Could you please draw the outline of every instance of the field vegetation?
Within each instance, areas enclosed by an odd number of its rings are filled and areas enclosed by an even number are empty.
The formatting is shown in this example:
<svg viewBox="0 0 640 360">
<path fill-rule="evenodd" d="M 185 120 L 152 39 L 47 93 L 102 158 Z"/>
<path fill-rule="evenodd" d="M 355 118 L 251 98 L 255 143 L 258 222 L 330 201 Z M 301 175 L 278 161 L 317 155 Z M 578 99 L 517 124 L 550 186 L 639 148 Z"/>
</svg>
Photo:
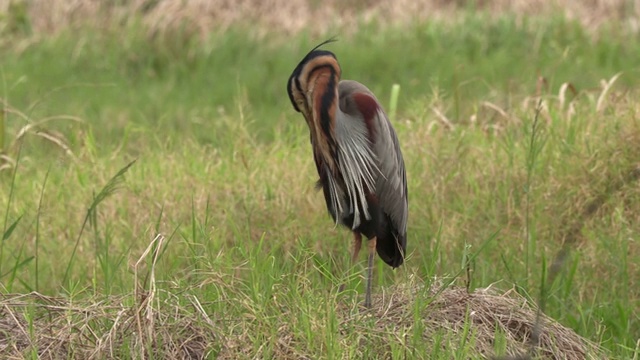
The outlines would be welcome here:
<svg viewBox="0 0 640 360">
<path fill-rule="evenodd" d="M 0 355 L 13 358 L 394 358 L 464 359 L 524 355 L 551 359 L 640 358 L 640 56 L 639 7 L 635 1 L 394 1 L 141 1 L 80 2 L 0 0 Z M 337 54 L 345 78 L 361 81 L 377 94 L 398 132 L 407 168 L 410 208 L 407 261 L 395 272 L 378 260 L 375 268 L 374 305 L 370 312 L 362 308 L 365 261 L 349 268 L 350 232 L 331 223 L 321 194 L 314 189 L 316 177 L 305 120 L 290 105 L 285 86 L 291 71 L 312 46 L 334 35 L 340 40 L 325 47 Z"/>
</svg>

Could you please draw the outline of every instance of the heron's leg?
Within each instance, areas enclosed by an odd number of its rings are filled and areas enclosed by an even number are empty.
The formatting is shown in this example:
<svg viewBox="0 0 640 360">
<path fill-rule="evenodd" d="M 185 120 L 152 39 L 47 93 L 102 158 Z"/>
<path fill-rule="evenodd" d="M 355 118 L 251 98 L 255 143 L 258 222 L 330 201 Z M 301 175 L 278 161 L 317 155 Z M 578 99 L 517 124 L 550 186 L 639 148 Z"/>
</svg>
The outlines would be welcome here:
<svg viewBox="0 0 640 360">
<path fill-rule="evenodd" d="M 353 266 L 357 260 L 361 248 L 362 242 L 362 237 L 360 233 L 358 232 L 354 232 L 354 243 L 352 255 L 351 260 L 351 265 Z"/>
<path fill-rule="evenodd" d="M 351 260 L 350 269 L 351 267 L 352 269 L 356 262 L 361 248 L 362 242 L 362 237 L 360 233 L 358 232 L 354 232 L 354 237 L 353 250 Z M 344 291 L 345 285 L 345 283 L 342 283 L 339 289 L 339 293 L 340 292 Z"/>
<path fill-rule="evenodd" d="M 374 236 L 368 243 L 369 250 L 368 261 L 366 293 L 365 302 L 365 307 L 370 308 L 372 304 L 371 298 L 371 294 L 373 278 L 373 268 L 374 258 L 376 251 L 376 244 L 377 240 Z"/>
</svg>

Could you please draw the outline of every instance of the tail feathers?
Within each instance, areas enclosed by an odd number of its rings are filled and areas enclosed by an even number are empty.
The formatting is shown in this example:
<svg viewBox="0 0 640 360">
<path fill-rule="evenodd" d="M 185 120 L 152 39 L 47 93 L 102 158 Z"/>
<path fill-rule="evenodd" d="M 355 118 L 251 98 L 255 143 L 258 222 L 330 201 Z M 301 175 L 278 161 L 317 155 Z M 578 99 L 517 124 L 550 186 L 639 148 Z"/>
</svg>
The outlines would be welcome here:
<svg viewBox="0 0 640 360">
<path fill-rule="evenodd" d="M 403 264 L 406 252 L 406 234 L 398 234 L 393 228 L 387 228 L 388 230 L 384 232 L 384 236 L 378 236 L 376 244 L 376 249 L 378 254 L 383 261 L 394 268 L 396 268 Z"/>
</svg>

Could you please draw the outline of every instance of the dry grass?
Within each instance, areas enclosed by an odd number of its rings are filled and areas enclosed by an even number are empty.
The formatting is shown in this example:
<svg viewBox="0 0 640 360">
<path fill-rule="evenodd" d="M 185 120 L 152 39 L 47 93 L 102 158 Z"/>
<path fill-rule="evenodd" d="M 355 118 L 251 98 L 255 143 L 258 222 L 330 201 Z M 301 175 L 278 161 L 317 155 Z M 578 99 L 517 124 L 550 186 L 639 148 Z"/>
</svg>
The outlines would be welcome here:
<svg viewBox="0 0 640 360">
<path fill-rule="evenodd" d="M 155 269 L 165 244 L 165 236 L 157 235 L 134 265 L 135 290 L 132 295 L 105 297 L 100 300 L 73 302 L 68 299 L 45 296 L 38 293 L 0 295 L 0 354 L 6 358 L 21 358 L 37 355 L 41 359 L 79 358 L 88 359 L 145 358 L 204 359 L 214 355 L 219 359 L 256 358 L 269 357 L 256 348 L 251 336 L 257 331 L 251 310 L 259 304 L 245 304 L 245 315 L 231 317 L 222 313 L 209 314 L 195 295 L 182 296 L 159 290 L 156 284 Z M 449 346 L 445 343 L 433 343 L 440 333 L 456 337 L 456 342 L 465 337 L 471 346 L 466 355 L 489 357 L 495 353 L 495 343 L 502 334 L 506 356 L 526 354 L 530 351 L 531 338 L 538 340 L 533 352 L 544 359 L 581 359 L 602 357 L 601 350 L 594 344 L 548 317 L 539 314 L 525 298 L 512 291 L 501 294 L 489 287 L 470 292 L 465 288 L 446 285 L 436 279 L 429 288 L 414 277 L 404 285 L 391 287 L 374 296 L 372 310 L 367 311 L 347 302 L 336 302 L 336 312 L 343 344 L 348 345 L 350 329 L 359 328 L 372 319 L 371 328 L 365 340 L 358 340 L 363 346 L 375 349 L 378 358 L 391 358 L 389 333 L 395 339 L 415 332 L 414 327 L 421 326 L 423 340 L 435 346 Z M 270 321 L 277 321 L 277 337 L 274 357 L 280 359 L 310 358 L 311 354 L 305 354 L 287 321 L 305 315 L 277 301 L 281 296 L 274 294 L 274 303 L 283 313 Z M 221 281 L 214 284 L 230 295 L 237 290 L 235 285 Z M 538 323 L 545 325 L 542 332 L 538 333 Z M 211 277 L 222 279 L 225 275 Z"/>
<path fill-rule="evenodd" d="M 121 358 L 125 341 L 130 343 L 130 358 L 145 358 L 152 354 L 157 358 L 190 359 L 204 358 L 212 344 L 218 343 L 216 329 L 207 326 L 198 314 L 180 307 L 175 301 L 165 301 L 156 305 L 158 311 L 153 312 L 153 317 L 142 317 L 145 321 L 143 331 L 138 333 L 139 312 L 144 310 L 142 306 L 129 306 L 125 304 L 131 297 L 108 298 L 96 303 L 72 304 L 60 298 L 46 297 L 35 293 L 2 297 L 0 315 L 0 352 L 3 358 L 23 358 L 33 351 L 42 359 L 56 359 L 69 358 L 88 359 Z"/>
<path fill-rule="evenodd" d="M 99 26 L 115 24 L 119 26 L 125 21 L 140 17 L 154 32 L 186 26 L 188 30 L 205 35 L 214 30 L 223 30 L 235 24 L 243 25 L 252 24 L 252 29 L 262 33 L 274 31 L 295 34 L 301 31 L 324 33 L 334 28 L 345 30 L 356 28 L 359 20 L 369 22 L 375 19 L 381 25 L 405 24 L 409 22 L 422 22 L 434 19 L 457 19 L 456 15 L 467 8 L 482 11 L 492 15 L 513 14 L 521 18 L 539 15 L 564 15 L 568 18 L 578 20 L 587 28 L 596 29 L 604 23 L 618 22 L 634 31 L 639 29 L 640 4 L 639 0 L 600 0 L 582 1 L 560 0 L 551 1 L 541 0 L 481 0 L 477 1 L 409 0 L 388 1 L 380 0 L 323 1 L 303 0 L 292 1 L 282 0 L 261 1 L 257 0 L 191 0 L 187 1 L 173 0 L 160 1 L 148 0 L 131 0 L 123 3 L 82 0 L 36 0 L 32 1 L 14 0 L 0 0 L 0 13 L 17 13 L 28 18 L 32 29 L 35 33 L 48 34 L 67 27 L 89 22 Z"/>
<path fill-rule="evenodd" d="M 0 354 L 5 358 L 23 358 L 34 350 L 41 359 L 77 358 L 92 359 L 117 358 L 126 355 L 136 358 L 154 357 L 180 359 L 201 359 L 217 353 L 219 359 L 253 358 L 266 356 L 254 349 L 250 336 L 252 331 L 250 322 L 243 318 L 225 319 L 223 314 L 205 314 L 196 298 L 190 298 L 191 306 L 185 306 L 177 297 L 171 296 L 161 301 L 155 301 L 149 311 L 147 297 L 141 297 L 137 303 L 129 305 L 132 296 L 106 298 L 97 303 L 71 303 L 64 299 L 48 297 L 36 293 L 13 295 L 3 295 L 0 301 Z M 433 299 L 420 313 L 425 341 L 432 343 L 438 332 L 468 337 L 472 348 L 468 353 L 488 357 L 493 355 L 497 332 L 503 334 L 506 353 L 513 355 L 526 353 L 537 313 L 526 300 L 514 291 L 501 294 L 491 288 L 479 289 L 471 293 L 460 287 L 449 287 L 440 292 L 438 286 L 433 286 L 426 295 Z M 374 318 L 375 322 L 364 346 L 376 348 L 381 358 L 389 357 L 389 334 L 409 334 L 413 331 L 416 301 L 425 291 L 420 285 L 413 284 L 389 289 L 375 297 L 372 313 L 358 311 L 345 305 L 338 308 L 338 317 L 341 329 L 360 326 L 366 318 Z M 582 359 L 603 357 L 598 348 L 592 343 L 547 317 L 542 317 L 545 326 L 535 351 L 542 359 Z M 284 312 L 281 316 L 275 356 L 280 359 L 293 359 L 308 358 L 307 354 L 302 353 L 295 334 L 287 327 L 286 319 L 301 315 Z M 122 348 L 129 348 L 130 354 L 122 354 Z"/>
<path fill-rule="evenodd" d="M 71 159 L 75 160 L 75 156 L 68 144 L 68 140 L 59 132 L 46 129 L 46 125 L 51 122 L 69 121 L 79 123 L 83 123 L 80 118 L 72 116 L 52 116 L 42 119 L 37 120 L 33 119 L 23 112 L 11 106 L 6 99 L 0 97 L 0 107 L 4 110 L 0 112 L 0 117 L 6 117 L 6 115 L 14 115 L 26 124 L 10 136 L 6 132 L 6 128 L 4 122 L 0 120 L 0 135 L 3 140 L 0 144 L 0 172 L 13 169 L 16 164 L 16 158 L 19 151 L 19 144 L 26 136 L 31 135 L 38 137 L 47 141 L 64 152 Z"/>
<path fill-rule="evenodd" d="M 473 354 L 479 354 L 489 357 L 495 354 L 494 349 L 497 332 L 505 335 L 506 355 L 520 355 L 528 352 L 529 342 L 536 325 L 536 311 L 529 302 L 513 290 L 503 293 L 494 290 L 490 287 L 476 290 L 470 294 L 464 287 L 449 287 L 440 292 L 440 287 L 434 286 L 429 289 L 433 301 L 422 311 L 425 328 L 424 339 L 429 342 L 438 331 L 446 330 L 446 332 L 460 338 L 473 335 L 475 339 Z M 580 337 L 572 330 L 565 327 L 542 314 L 541 321 L 545 326 L 537 344 L 536 353 L 546 359 L 585 359 L 597 354 L 597 347 L 592 343 Z M 379 311 L 377 322 L 381 328 L 393 323 L 395 327 L 409 328 L 414 325 L 410 315 L 421 288 L 392 288 L 387 298 L 381 297 L 377 299 Z"/>
</svg>

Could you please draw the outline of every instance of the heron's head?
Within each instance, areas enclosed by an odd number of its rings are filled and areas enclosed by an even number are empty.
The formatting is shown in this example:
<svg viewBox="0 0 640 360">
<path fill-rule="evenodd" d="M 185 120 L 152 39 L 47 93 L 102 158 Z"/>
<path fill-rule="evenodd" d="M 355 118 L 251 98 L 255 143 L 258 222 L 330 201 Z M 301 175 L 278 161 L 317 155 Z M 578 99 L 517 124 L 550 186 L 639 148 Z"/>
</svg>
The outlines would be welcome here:
<svg viewBox="0 0 640 360">
<path fill-rule="evenodd" d="M 335 109 L 337 102 L 338 83 L 341 75 L 341 70 L 335 55 L 332 52 L 324 50 L 318 50 L 319 47 L 336 40 L 331 39 L 320 44 L 310 51 L 300 62 L 291 74 L 287 84 L 287 89 L 290 100 L 295 110 L 302 113 L 310 127 L 324 122 L 331 123 L 332 119 L 335 115 Z"/>
</svg>

